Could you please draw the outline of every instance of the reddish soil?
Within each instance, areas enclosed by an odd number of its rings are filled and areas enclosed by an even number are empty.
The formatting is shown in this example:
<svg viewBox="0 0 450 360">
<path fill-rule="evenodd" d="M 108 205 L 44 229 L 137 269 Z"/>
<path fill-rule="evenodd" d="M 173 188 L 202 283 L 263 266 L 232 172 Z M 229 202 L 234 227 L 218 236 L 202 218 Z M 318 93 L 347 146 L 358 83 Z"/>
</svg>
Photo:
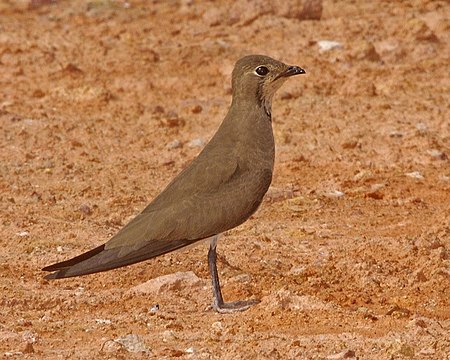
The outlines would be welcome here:
<svg viewBox="0 0 450 360">
<path fill-rule="evenodd" d="M 97 359 L 172 358 L 191 359 L 401 359 L 450 359 L 450 77 L 450 4 L 445 1 L 324 1 L 320 21 L 320 8 L 305 8 L 292 2 L 240 1 L 229 7 L 225 1 L 80 1 L 3 1 L 0 5 L 0 246 L 0 357 L 36 359 Z M 306 69 L 308 74 L 290 79 L 277 94 L 272 108 L 277 154 L 273 184 L 260 209 L 250 220 L 221 238 L 219 268 L 226 300 L 255 298 L 263 300 L 244 313 L 220 315 L 207 308 L 212 299 L 206 257 L 206 244 L 125 268 L 84 277 L 48 282 L 40 268 L 74 256 L 104 242 L 134 216 L 197 154 L 219 126 L 231 101 L 230 74 L 236 59 L 250 53 L 262 53 Z M 201 280 L 138 293 L 129 289 L 162 275 L 193 271 Z M 322 40 L 338 41 L 340 46 L 324 52 L 319 45 Z"/>
</svg>

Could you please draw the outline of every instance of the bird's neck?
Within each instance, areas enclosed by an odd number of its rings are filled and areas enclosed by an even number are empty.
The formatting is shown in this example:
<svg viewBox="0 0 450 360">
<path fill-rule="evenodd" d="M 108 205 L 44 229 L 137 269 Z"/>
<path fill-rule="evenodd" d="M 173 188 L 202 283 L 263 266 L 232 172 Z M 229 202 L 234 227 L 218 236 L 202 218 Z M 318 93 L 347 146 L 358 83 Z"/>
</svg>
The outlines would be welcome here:
<svg viewBox="0 0 450 360">
<path fill-rule="evenodd" d="M 237 89 L 233 97 L 232 107 L 234 106 L 239 107 L 243 107 L 255 109 L 256 112 L 263 111 L 267 116 L 269 121 L 271 121 L 272 105 L 272 101 L 274 92 L 265 90 L 262 86 L 257 88 L 253 89 L 247 93 L 255 93 L 254 97 L 245 96 L 241 95 L 241 90 L 249 90 L 247 89 Z"/>
<path fill-rule="evenodd" d="M 271 99 L 260 98 L 256 99 L 233 99 L 230 109 L 229 113 L 241 114 L 241 120 L 242 116 L 249 121 L 251 126 L 255 126 L 255 120 L 264 122 L 264 124 L 271 123 L 271 107 L 272 102 Z"/>
<path fill-rule="evenodd" d="M 258 159 L 250 161 L 259 162 L 263 159 L 268 164 L 264 167 L 270 168 L 273 166 L 274 150 L 274 143 L 271 118 L 267 113 L 264 107 L 257 101 L 245 101 L 245 99 L 241 99 L 233 102 L 226 119 L 223 125 L 228 129 L 229 133 L 233 133 L 232 140 L 236 151 L 241 152 L 240 157 L 247 159 Z M 253 164 L 261 168 L 262 164 Z"/>
</svg>

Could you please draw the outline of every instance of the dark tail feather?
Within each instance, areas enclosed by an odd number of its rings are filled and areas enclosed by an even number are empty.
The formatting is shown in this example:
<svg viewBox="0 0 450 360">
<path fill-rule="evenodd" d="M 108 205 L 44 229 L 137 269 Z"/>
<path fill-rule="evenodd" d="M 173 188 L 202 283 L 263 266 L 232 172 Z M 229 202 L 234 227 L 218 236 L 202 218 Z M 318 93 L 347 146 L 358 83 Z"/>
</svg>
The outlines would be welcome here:
<svg viewBox="0 0 450 360">
<path fill-rule="evenodd" d="M 183 247 L 196 241 L 182 240 L 175 241 L 154 241 L 140 248 L 123 253 L 126 247 L 120 247 L 109 249 L 105 249 L 105 244 L 69 260 L 54 264 L 44 268 L 41 270 L 48 271 L 57 271 L 44 277 L 49 280 L 85 275 L 109 270 L 146 260 Z"/>
<path fill-rule="evenodd" d="M 64 269 L 72 266 L 88 259 L 98 254 L 104 250 L 105 246 L 104 244 L 100 246 L 82 254 L 71 259 L 61 262 L 53 264 L 42 269 L 44 271 L 55 271 Z M 49 276 L 50 276 L 54 274 L 50 274 Z"/>
</svg>

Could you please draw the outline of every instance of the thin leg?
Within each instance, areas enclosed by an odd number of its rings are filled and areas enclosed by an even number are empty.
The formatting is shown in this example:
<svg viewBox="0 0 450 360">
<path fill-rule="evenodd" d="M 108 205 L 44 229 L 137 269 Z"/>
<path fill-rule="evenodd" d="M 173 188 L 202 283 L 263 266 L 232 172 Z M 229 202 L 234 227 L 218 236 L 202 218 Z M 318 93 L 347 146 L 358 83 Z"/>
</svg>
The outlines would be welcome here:
<svg viewBox="0 0 450 360">
<path fill-rule="evenodd" d="M 239 301 L 226 303 L 223 300 L 217 268 L 217 255 L 216 251 L 217 243 L 219 236 L 218 234 L 211 239 L 210 248 L 208 254 L 208 263 L 211 276 L 214 298 L 212 307 L 216 311 L 220 313 L 229 313 L 243 311 L 247 310 L 250 306 L 260 302 L 256 300 L 243 301 Z"/>
</svg>

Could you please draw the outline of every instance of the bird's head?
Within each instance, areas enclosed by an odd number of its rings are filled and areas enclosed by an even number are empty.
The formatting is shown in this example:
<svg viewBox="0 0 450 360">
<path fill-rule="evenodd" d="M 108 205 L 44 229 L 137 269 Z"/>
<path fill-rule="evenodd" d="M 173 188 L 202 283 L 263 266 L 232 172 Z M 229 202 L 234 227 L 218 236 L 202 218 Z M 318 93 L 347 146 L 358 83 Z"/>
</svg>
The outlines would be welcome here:
<svg viewBox="0 0 450 360">
<path fill-rule="evenodd" d="M 275 93 L 287 79 L 288 77 L 306 73 L 303 69 L 297 66 L 290 66 L 264 55 L 250 55 L 242 58 L 236 62 L 232 75 L 233 102 L 237 99 L 240 101 L 255 101 L 262 107 L 269 116 L 271 115 L 271 105 L 273 96 Z"/>
</svg>

